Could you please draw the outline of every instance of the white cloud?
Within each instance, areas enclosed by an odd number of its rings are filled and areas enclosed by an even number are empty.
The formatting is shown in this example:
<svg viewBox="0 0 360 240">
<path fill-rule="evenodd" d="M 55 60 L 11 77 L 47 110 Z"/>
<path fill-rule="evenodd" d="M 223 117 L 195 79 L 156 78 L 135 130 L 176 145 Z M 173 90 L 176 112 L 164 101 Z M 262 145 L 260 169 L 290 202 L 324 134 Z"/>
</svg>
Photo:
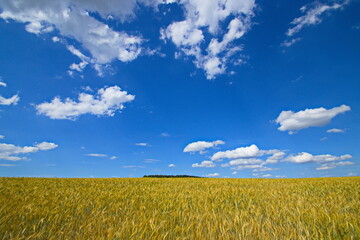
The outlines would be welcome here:
<svg viewBox="0 0 360 240">
<path fill-rule="evenodd" d="M 283 131 L 289 131 L 289 134 L 291 134 L 295 131 L 310 127 L 322 126 L 330 122 L 332 118 L 339 114 L 350 110 L 350 106 L 342 105 L 331 109 L 326 109 L 322 107 L 313 109 L 308 109 L 297 112 L 289 111 L 282 111 L 276 120 L 276 124 L 277 123 L 281 124 L 278 130 Z"/>
<path fill-rule="evenodd" d="M 216 166 L 216 164 L 214 162 L 210 161 L 202 161 L 199 165 L 198 163 L 192 164 L 192 167 L 200 167 L 211 168 Z"/>
<path fill-rule="evenodd" d="M 149 146 L 149 144 L 147 143 L 135 143 L 136 146 Z"/>
<path fill-rule="evenodd" d="M 28 158 L 25 157 L 20 155 L 22 155 L 31 153 L 35 153 L 39 151 L 45 151 L 53 149 L 59 147 L 56 144 L 48 142 L 44 142 L 31 146 L 23 146 L 25 147 L 16 146 L 12 144 L 0 143 L 0 159 L 2 159 L 12 161 L 24 160 Z"/>
<path fill-rule="evenodd" d="M 13 167 L 17 165 L 11 164 L 0 164 L 0 167 Z"/>
<path fill-rule="evenodd" d="M 295 39 L 285 40 L 281 45 L 285 47 L 289 47 L 296 43 L 297 42 L 301 40 L 301 38 L 293 38 Z"/>
<path fill-rule="evenodd" d="M 278 169 L 276 168 L 262 167 L 263 168 L 253 169 L 253 172 L 258 172 L 273 171 Z"/>
<path fill-rule="evenodd" d="M 168 26 L 165 30 L 163 28 L 161 31 L 161 36 L 162 40 L 167 38 L 172 40 L 174 44 L 178 47 L 193 46 L 199 44 L 204 38 L 203 34 L 201 30 L 196 28 L 192 23 L 186 20 L 178 22 L 175 22 Z"/>
<path fill-rule="evenodd" d="M 71 64 L 69 74 L 73 76 L 74 70 L 80 72 L 89 64 L 102 75 L 102 66 L 108 64 L 117 59 L 123 62 L 132 61 L 143 54 L 153 54 L 153 51 L 143 46 L 146 41 L 140 34 L 117 31 L 106 24 L 106 20 L 113 19 L 124 22 L 133 20 L 137 9 L 150 6 L 156 9 L 159 4 L 177 3 L 183 8 L 185 19 L 170 24 L 160 31 L 162 40 L 170 39 L 185 56 L 193 56 L 196 67 L 204 69 L 208 79 L 212 79 L 226 71 L 231 55 L 242 49 L 234 41 L 241 38 L 251 27 L 251 18 L 254 14 L 255 0 L 245 0 L 241 1 L 235 0 L 216 0 L 212 1 L 194 0 L 167 1 L 155 0 L 111 0 L 104 2 L 97 0 L 69 0 L 57 1 L 35 0 L 31 1 L 19 0 L 15 2 L 11 0 L 5 0 L 0 3 L 2 10 L 0 17 L 6 21 L 10 19 L 25 24 L 25 29 L 29 32 L 37 35 L 44 34 L 59 34 L 52 37 L 52 42 L 59 42 L 67 45 L 67 39 L 76 40 L 84 51 L 89 55 L 85 62 L 80 56 L 81 62 Z M 204 34 L 209 34 L 209 40 L 205 41 Z M 92 13 L 99 14 L 98 18 L 94 17 Z M 222 26 L 229 21 L 228 26 Z M 233 60 L 234 64 L 239 60 Z"/>
<path fill-rule="evenodd" d="M 6 137 L 4 135 L 0 135 L 0 139 L 4 139 Z"/>
<path fill-rule="evenodd" d="M 294 27 L 288 29 L 286 33 L 286 35 L 290 37 L 302 30 L 305 26 L 315 25 L 321 23 L 322 19 L 320 17 L 322 14 L 331 10 L 341 9 L 344 6 L 350 2 L 347 0 L 343 0 L 342 3 L 332 2 L 334 3 L 321 3 L 317 1 L 314 2 L 308 5 L 306 5 L 300 8 L 301 12 L 305 14 L 304 15 L 300 17 L 294 19 L 291 23 Z"/>
<path fill-rule="evenodd" d="M 26 31 L 39 35 L 39 34 L 50 33 L 57 31 L 63 37 L 76 40 L 82 47 L 91 54 L 91 64 L 106 64 L 116 59 L 124 62 L 128 62 L 137 58 L 141 54 L 143 40 L 141 36 L 137 35 L 131 35 L 123 31 L 115 31 L 102 21 L 95 18 L 89 13 L 92 12 L 98 13 L 104 19 L 114 18 L 123 21 L 130 20 L 135 17 L 134 11 L 140 3 L 144 6 L 155 6 L 156 1 L 152 0 L 110 0 L 105 2 L 96 0 L 85 1 L 83 0 L 67 0 L 57 1 L 35 0 L 31 1 L 21 0 L 17 1 L 5 0 L 0 3 L 1 10 L 0 17 L 6 21 L 10 19 L 25 24 Z M 56 37 L 51 40 L 57 43 L 60 38 Z"/>
<path fill-rule="evenodd" d="M 20 97 L 16 94 L 9 98 L 5 98 L 1 96 L 0 97 L 0 105 L 17 105 L 18 101 L 19 103 Z"/>
<path fill-rule="evenodd" d="M 323 164 L 316 168 L 316 170 L 327 170 L 336 168 L 338 166 L 342 166 L 353 165 L 354 163 L 350 161 L 341 161 L 343 162 L 338 162 L 334 163 L 336 162 L 327 163 Z"/>
<path fill-rule="evenodd" d="M 174 164 L 169 164 L 168 167 L 176 167 L 176 165 Z"/>
<path fill-rule="evenodd" d="M 254 15 L 253 11 L 255 7 L 255 0 L 243 0 L 245 1 L 231 0 L 226 1 L 220 0 L 209 1 L 197 0 L 183 0 L 178 2 L 185 10 L 185 20 L 171 23 L 166 29 L 161 29 L 161 39 L 165 40 L 170 39 L 184 55 L 194 57 L 194 62 L 197 68 L 204 69 L 207 79 L 212 79 L 221 74 L 225 73 L 230 57 L 236 52 L 243 48 L 231 46 L 234 41 L 241 38 L 251 27 L 251 23 L 250 19 Z M 232 19 L 224 30 L 222 26 L 227 19 Z M 204 34 L 207 33 L 211 38 L 210 42 L 205 41 Z"/>
<path fill-rule="evenodd" d="M 286 176 L 284 175 L 277 175 L 274 177 L 279 178 L 286 178 Z"/>
<path fill-rule="evenodd" d="M 349 175 L 347 176 L 357 176 L 358 174 L 353 172 L 351 172 L 347 174 Z"/>
<path fill-rule="evenodd" d="M 218 173 L 211 173 L 213 174 L 208 174 L 204 176 L 211 177 L 216 177 L 221 175 Z"/>
<path fill-rule="evenodd" d="M 155 163 L 161 161 L 157 159 L 145 159 L 145 161 L 143 162 L 148 163 Z"/>
<path fill-rule="evenodd" d="M 59 146 L 55 144 L 50 142 L 43 142 L 34 146 L 36 147 L 40 150 L 50 150 L 55 148 Z"/>
<path fill-rule="evenodd" d="M 204 150 L 208 148 L 212 148 L 218 146 L 216 145 L 221 145 L 226 143 L 220 140 L 217 140 L 212 142 L 200 141 L 194 142 L 189 144 L 184 148 L 183 152 L 198 152 L 203 153 Z"/>
<path fill-rule="evenodd" d="M 233 171 L 231 174 L 235 175 L 239 172 L 236 171 Z"/>
<path fill-rule="evenodd" d="M 240 165 L 251 165 L 260 164 L 264 164 L 264 161 L 260 159 L 252 158 L 242 158 L 238 159 L 232 160 L 228 163 L 220 165 L 223 167 L 228 167 Z"/>
<path fill-rule="evenodd" d="M 86 156 L 97 157 L 108 157 L 108 155 L 104 154 L 92 153 L 90 154 L 85 154 Z"/>
<path fill-rule="evenodd" d="M 117 159 L 119 157 L 113 156 L 109 158 L 112 160 Z"/>
<path fill-rule="evenodd" d="M 235 158 L 239 158 L 254 157 L 263 155 L 263 154 L 258 147 L 254 144 L 250 145 L 252 146 L 246 147 L 241 147 L 233 150 L 221 151 L 214 154 L 211 158 L 211 160 L 215 161 L 218 160 L 225 158 L 231 159 Z"/>
<path fill-rule="evenodd" d="M 60 42 L 61 41 L 59 37 L 55 36 L 53 38 L 52 36 L 52 41 L 56 43 L 56 42 Z"/>
<path fill-rule="evenodd" d="M 325 132 L 329 133 L 341 133 L 345 132 L 345 130 L 334 128 L 332 129 L 330 129 Z"/>
<path fill-rule="evenodd" d="M 171 135 L 169 133 L 163 132 L 165 133 L 161 133 L 161 136 L 165 137 L 169 137 Z"/>
<path fill-rule="evenodd" d="M 266 177 L 264 178 L 268 177 L 271 177 L 273 175 L 269 174 L 264 174 L 266 175 L 262 175 L 261 177 Z"/>
<path fill-rule="evenodd" d="M 7 85 L 4 81 L 3 83 L 1 76 L 0 79 L 0 86 L 6 87 Z"/>
<path fill-rule="evenodd" d="M 309 153 L 305 152 L 303 152 L 296 155 L 290 155 L 283 160 L 283 161 L 297 163 L 307 163 L 311 162 L 318 163 L 322 163 L 338 161 L 344 160 L 352 158 L 352 156 L 348 154 L 340 156 L 334 156 L 329 154 L 319 155 L 313 155 Z"/>
<path fill-rule="evenodd" d="M 221 167 L 229 167 L 233 170 L 252 170 L 255 172 L 260 172 L 278 170 L 278 168 L 274 168 L 266 167 L 267 164 L 275 164 L 284 159 L 286 153 L 282 150 L 277 149 L 263 150 L 259 149 L 254 143 L 250 146 L 237 148 L 233 150 L 223 151 L 215 153 L 211 158 L 212 161 L 220 161 L 223 159 L 231 159 L 228 163 L 221 164 Z"/>
<path fill-rule="evenodd" d="M 126 91 L 121 91 L 120 87 L 116 86 L 111 87 L 98 89 L 97 94 L 92 95 L 85 93 L 80 93 L 78 97 L 78 102 L 67 98 L 63 103 L 59 97 L 55 97 L 50 103 L 45 102 L 36 106 L 38 114 L 42 114 L 52 119 L 61 119 L 76 120 L 80 115 L 87 114 L 91 114 L 99 116 L 103 115 L 110 116 L 114 116 L 116 111 L 124 109 L 124 103 L 133 101 L 136 96 L 128 94 Z"/>
<path fill-rule="evenodd" d="M 231 168 L 233 170 L 239 170 L 254 169 L 258 169 L 263 167 L 263 165 L 261 164 L 257 164 L 253 165 L 238 165 Z"/>
<path fill-rule="evenodd" d="M 224 151 L 215 153 L 210 159 L 214 161 L 219 161 L 222 159 L 234 159 L 220 166 L 225 167 L 229 167 L 233 170 L 255 169 L 253 171 L 266 171 L 277 170 L 274 168 L 265 167 L 265 165 L 270 164 L 274 164 L 283 159 L 286 153 L 281 150 L 276 149 L 266 150 L 261 150 L 254 144 L 247 147 L 243 147 L 237 148 L 233 150 Z M 271 155 L 264 159 L 259 158 L 267 155 Z"/>
<path fill-rule="evenodd" d="M 278 150 L 270 150 L 267 152 L 273 154 L 266 159 L 266 163 L 273 164 L 277 163 L 280 160 L 284 158 L 285 154 L 285 152 Z"/>
<path fill-rule="evenodd" d="M 123 168 L 145 168 L 145 166 L 131 165 L 126 165 L 128 166 L 123 166 Z"/>
</svg>

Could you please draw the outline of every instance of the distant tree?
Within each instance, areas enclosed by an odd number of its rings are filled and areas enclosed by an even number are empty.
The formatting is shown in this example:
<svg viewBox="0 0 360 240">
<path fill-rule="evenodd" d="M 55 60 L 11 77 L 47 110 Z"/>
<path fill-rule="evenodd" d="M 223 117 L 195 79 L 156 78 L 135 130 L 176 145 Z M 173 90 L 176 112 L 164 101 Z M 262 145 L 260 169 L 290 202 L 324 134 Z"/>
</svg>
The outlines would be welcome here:
<svg viewBox="0 0 360 240">
<path fill-rule="evenodd" d="M 142 177 L 147 178 L 203 178 L 198 176 L 185 175 L 145 175 Z"/>
</svg>

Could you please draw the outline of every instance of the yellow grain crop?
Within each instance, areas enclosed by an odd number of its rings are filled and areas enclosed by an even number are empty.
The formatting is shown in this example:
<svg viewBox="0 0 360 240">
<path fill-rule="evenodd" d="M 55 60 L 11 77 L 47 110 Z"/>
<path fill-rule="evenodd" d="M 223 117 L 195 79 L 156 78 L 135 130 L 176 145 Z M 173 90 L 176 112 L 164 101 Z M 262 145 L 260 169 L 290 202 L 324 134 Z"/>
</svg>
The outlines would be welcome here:
<svg viewBox="0 0 360 240">
<path fill-rule="evenodd" d="M 131 179 L 68 179 L 24 178 L 0 178 L 0 239 L 158 239 L 290 239 L 360 239 L 360 176 L 350 178 L 278 179 L 160 179 L 151 178 Z"/>
</svg>

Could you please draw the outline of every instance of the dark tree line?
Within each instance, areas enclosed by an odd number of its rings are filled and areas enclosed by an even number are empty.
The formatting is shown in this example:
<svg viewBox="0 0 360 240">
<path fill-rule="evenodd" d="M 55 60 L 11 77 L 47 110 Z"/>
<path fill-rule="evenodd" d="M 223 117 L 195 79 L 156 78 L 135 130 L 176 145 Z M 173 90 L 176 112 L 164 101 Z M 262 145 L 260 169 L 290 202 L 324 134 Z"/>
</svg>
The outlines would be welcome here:
<svg viewBox="0 0 360 240">
<path fill-rule="evenodd" d="M 147 178 L 202 178 L 198 176 L 185 175 L 145 175 L 142 177 Z"/>
</svg>

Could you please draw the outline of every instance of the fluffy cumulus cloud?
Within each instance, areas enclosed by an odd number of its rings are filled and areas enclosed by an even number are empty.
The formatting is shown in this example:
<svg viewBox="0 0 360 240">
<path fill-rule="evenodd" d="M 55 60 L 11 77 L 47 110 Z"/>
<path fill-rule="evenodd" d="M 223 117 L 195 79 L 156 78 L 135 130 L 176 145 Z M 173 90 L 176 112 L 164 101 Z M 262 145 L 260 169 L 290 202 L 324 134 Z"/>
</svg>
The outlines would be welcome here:
<svg viewBox="0 0 360 240">
<path fill-rule="evenodd" d="M 176 165 L 174 164 L 169 164 L 168 167 L 176 167 Z"/>
<path fill-rule="evenodd" d="M 185 19 L 181 21 L 171 23 L 170 25 L 161 30 L 161 39 L 166 40 L 170 40 L 174 43 L 181 53 L 187 56 L 193 57 L 195 65 L 205 71 L 207 79 L 212 79 L 226 71 L 227 66 L 230 61 L 233 54 L 242 50 L 235 41 L 241 38 L 251 27 L 251 18 L 254 14 L 255 0 L 246 0 L 242 1 L 234 0 L 216 0 L 212 1 L 198 0 L 182 0 L 178 2 L 183 8 L 185 12 Z M 208 34 L 211 38 L 209 41 L 205 41 L 204 34 Z M 223 26 L 226 19 L 231 19 L 227 26 Z"/>
<path fill-rule="evenodd" d="M 105 115 L 108 116 L 114 116 L 116 111 L 124 109 L 124 103 L 130 102 L 134 100 L 135 96 L 129 94 L 125 91 L 122 91 L 118 86 L 111 87 L 98 89 L 97 94 L 92 95 L 85 93 L 80 93 L 78 97 L 78 102 L 68 98 L 63 101 L 58 97 L 55 97 L 51 102 L 47 102 L 37 105 L 36 109 L 38 113 L 46 116 L 52 119 L 66 119 L 73 120 L 77 119 L 80 115 L 87 114 L 91 114 L 99 116 Z"/>
<path fill-rule="evenodd" d="M 192 167 L 200 167 L 211 168 L 216 166 L 216 164 L 214 162 L 210 161 L 202 161 L 199 165 L 198 163 L 192 164 Z"/>
<path fill-rule="evenodd" d="M 237 148 L 233 150 L 221 151 L 214 154 L 211 158 L 211 160 L 215 161 L 226 158 L 230 159 L 239 158 L 254 157 L 263 155 L 263 154 L 258 147 L 254 144 L 250 145 L 252 146 L 247 147 L 243 147 Z"/>
<path fill-rule="evenodd" d="M 330 109 L 326 109 L 322 107 L 313 109 L 306 109 L 298 112 L 288 111 L 282 111 L 276 120 L 276 123 L 280 124 L 278 130 L 283 131 L 289 131 L 289 134 L 292 134 L 299 130 L 310 127 L 323 126 L 330 122 L 332 118 L 339 114 L 343 113 L 347 111 L 350 111 L 350 107 L 345 105 L 341 105 L 341 106 Z"/>
<path fill-rule="evenodd" d="M 332 169 L 336 167 L 350 165 L 355 163 L 346 160 L 353 158 L 348 154 L 336 156 L 330 154 L 314 155 L 306 152 L 302 152 L 297 154 L 286 154 L 287 150 L 272 149 L 268 150 L 263 150 L 253 143 L 252 145 L 225 151 L 220 151 L 212 155 L 209 160 L 202 161 L 201 163 L 196 163 L 192 164 L 192 167 L 197 168 L 212 168 L 217 166 L 217 161 L 224 161 L 225 159 L 229 159 L 228 161 L 218 165 L 224 168 L 229 168 L 235 171 L 244 170 L 248 170 L 252 171 L 254 176 L 260 176 L 262 172 L 266 172 L 279 170 L 276 163 L 283 162 L 288 162 L 296 164 L 304 163 L 312 163 L 317 165 L 316 169 L 319 170 Z"/>
<path fill-rule="evenodd" d="M 309 153 L 305 152 L 303 152 L 296 155 L 290 155 L 284 159 L 284 161 L 296 163 L 307 163 L 311 162 L 316 163 L 322 163 L 338 161 L 344 160 L 352 158 L 352 156 L 348 154 L 340 156 L 334 156 L 329 154 L 317 155 L 313 155 Z"/>
<path fill-rule="evenodd" d="M 123 31 L 115 31 L 105 23 L 107 19 L 116 19 L 123 22 L 135 18 L 135 11 L 139 4 L 146 6 L 155 6 L 161 1 L 151 0 L 110 0 L 106 1 L 92 0 L 88 1 L 80 0 L 67 0 L 57 1 L 35 0 L 31 1 L 21 0 L 14 1 L 10 0 L 5 0 L 0 2 L 0 7 L 2 10 L 0 17 L 6 21 L 11 20 L 26 24 L 25 27 L 26 31 L 37 35 L 46 33 L 61 35 L 52 37 L 54 42 L 61 42 L 61 38 L 76 40 L 90 55 L 87 61 L 81 58 L 82 62 L 71 65 L 72 70 L 80 71 L 90 62 L 99 69 L 101 65 L 109 63 L 114 60 L 117 59 L 123 62 L 128 62 L 137 58 L 143 49 L 141 45 L 144 40 L 140 35 L 129 34 Z M 92 13 L 98 13 L 103 20 L 93 17 Z"/>
<path fill-rule="evenodd" d="M 250 169 L 254 171 L 254 172 L 259 171 L 269 171 L 278 170 L 275 168 L 270 168 L 265 166 L 268 164 L 276 164 L 286 156 L 285 152 L 281 150 L 276 149 L 266 150 L 261 150 L 254 144 L 246 147 L 240 147 L 232 150 L 222 151 L 215 153 L 211 158 L 212 161 L 220 161 L 224 159 L 230 159 L 230 161 L 221 165 L 221 167 L 229 167 L 233 170 L 241 170 Z"/>
<path fill-rule="evenodd" d="M 47 142 L 43 142 L 41 143 L 36 145 L 36 147 L 40 150 L 50 150 L 55 148 L 59 146 L 53 143 Z"/>
<path fill-rule="evenodd" d="M 197 152 L 204 153 L 204 150 L 208 148 L 212 148 L 217 146 L 220 145 L 225 144 L 226 143 L 220 140 L 217 140 L 212 142 L 200 141 L 194 142 L 189 144 L 184 148 L 183 152 Z"/>
<path fill-rule="evenodd" d="M 182 54 L 192 57 L 196 66 L 204 70 L 207 78 L 212 79 L 218 75 L 225 73 L 229 62 L 237 63 L 242 61 L 233 58 L 234 53 L 242 50 L 237 41 L 251 28 L 251 18 L 254 14 L 255 0 L 216 0 L 212 1 L 200 0 L 181 0 L 177 1 L 157 0 L 110 0 L 106 1 L 94 0 L 69 0 L 57 1 L 35 0 L 31 1 L 21 0 L 14 1 L 10 0 L 2 0 L 0 4 L 0 17 L 6 21 L 13 20 L 25 24 L 25 30 L 36 35 L 46 34 L 51 36 L 52 42 L 65 44 L 70 52 L 79 58 L 81 62 L 73 63 L 69 66 L 69 74 L 72 75 L 76 72 L 82 72 L 89 63 L 100 75 L 104 75 L 104 68 L 115 59 L 124 62 L 132 61 L 144 53 L 150 55 L 155 52 L 143 46 L 146 41 L 140 33 L 114 30 L 107 24 L 108 20 L 117 20 L 123 23 L 136 19 L 136 10 L 142 7 L 152 7 L 156 10 L 159 4 L 178 4 L 184 10 L 184 20 L 173 22 L 160 30 L 161 38 L 173 42 Z M 74 51 L 68 43 L 74 40 L 80 45 L 81 51 Z M 205 40 L 205 35 L 209 35 L 211 39 Z"/>
<path fill-rule="evenodd" d="M 34 146 L 23 146 L 25 147 L 17 146 L 12 144 L 0 143 L 0 159 L 12 161 L 24 160 L 27 159 L 24 155 L 32 153 L 35 153 L 39 151 L 45 151 L 53 149 L 58 147 L 58 145 L 53 143 L 47 142 L 41 142 L 41 143 L 33 145 Z"/>
<path fill-rule="evenodd" d="M 341 9 L 351 1 L 348 0 L 342 0 L 338 1 L 330 1 L 326 3 L 323 3 L 319 1 L 315 1 L 309 4 L 303 6 L 299 9 L 303 14 L 302 16 L 295 18 L 290 24 L 293 26 L 287 30 L 286 34 L 288 37 L 292 37 L 299 32 L 306 26 L 316 25 L 322 22 L 322 16 L 326 13 L 336 10 Z M 289 40 L 286 40 L 281 44 L 286 47 L 289 47 L 300 40 L 300 38 L 294 38 Z"/>
</svg>

